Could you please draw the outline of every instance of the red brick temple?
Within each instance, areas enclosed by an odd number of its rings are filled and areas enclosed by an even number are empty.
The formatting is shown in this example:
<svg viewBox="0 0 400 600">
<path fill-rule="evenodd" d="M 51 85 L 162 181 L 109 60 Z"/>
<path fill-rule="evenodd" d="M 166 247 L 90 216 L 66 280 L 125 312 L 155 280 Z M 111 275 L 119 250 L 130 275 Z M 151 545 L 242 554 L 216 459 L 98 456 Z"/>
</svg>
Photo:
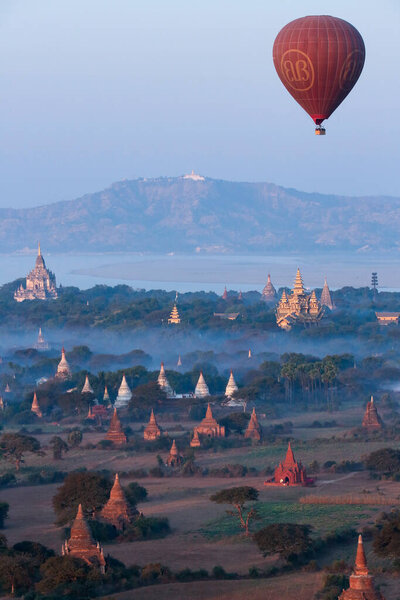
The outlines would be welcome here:
<svg viewBox="0 0 400 600">
<path fill-rule="evenodd" d="M 115 526 L 118 530 L 122 531 L 132 522 L 134 514 L 126 499 L 125 494 L 120 483 L 118 474 L 116 474 L 113 486 L 111 490 L 109 499 L 101 511 L 100 516 L 101 518 Z"/>
<path fill-rule="evenodd" d="M 265 481 L 264 485 L 296 486 L 302 486 L 311 485 L 314 481 L 313 479 L 307 478 L 305 469 L 300 462 L 296 461 L 292 450 L 290 442 L 289 443 L 285 459 L 283 463 L 281 462 L 275 470 L 274 477 L 273 479 Z"/>
<path fill-rule="evenodd" d="M 195 429 L 198 434 L 205 435 L 209 437 L 225 437 L 225 427 L 219 425 L 212 415 L 212 411 L 209 403 L 208 405 L 205 417 L 201 422 Z"/>
<path fill-rule="evenodd" d="M 122 426 L 117 413 L 117 409 L 114 407 L 114 412 L 111 419 L 110 423 L 109 428 L 106 435 L 106 439 L 112 441 L 116 445 L 122 445 L 127 443 L 127 439 L 122 429 Z"/>
<path fill-rule="evenodd" d="M 62 556 L 67 555 L 84 560 L 90 566 L 98 567 L 102 573 L 104 573 L 106 563 L 104 557 L 103 550 L 99 543 L 94 542 L 88 526 L 83 514 L 82 505 L 79 504 L 77 515 L 72 526 L 69 540 L 66 540 L 62 546 Z"/>
<path fill-rule="evenodd" d="M 182 464 L 183 460 L 183 458 L 180 454 L 175 441 L 174 439 L 171 447 L 169 456 L 166 462 L 167 465 L 172 467 L 176 467 Z"/>
<path fill-rule="evenodd" d="M 349 581 L 350 584 L 348 589 L 342 592 L 338 600 L 385 600 L 382 594 L 375 589 L 373 577 L 369 573 L 361 535 L 359 535 L 355 565 Z"/>
<path fill-rule="evenodd" d="M 154 413 L 153 409 L 152 409 L 148 425 L 146 427 L 143 434 L 144 439 L 148 441 L 153 441 L 160 437 L 161 435 L 161 430 L 157 423 Z"/>
<path fill-rule="evenodd" d="M 262 430 L 256 415 L 255 408 L 253 409 L 249 423 L 244 435 L 244 437 L 260 441 L 262 437 Z"/>
<path fill-rule="evenodd" d="M 194 434 L 192 439 L 190 442 L 190 447 L 195 448 L 197 448 L 201 446 L 200 438 L 196 429 L 194 429 Z"/>
<path fill-rule="evenodd" d="M 371 400 L 367 404 L 362 423 L 362 427 L 370 431 L 378 430 L 382 428 L 383 424 L 382 420 L 379 415 L 374 401 L 373 396 L 371 396 Z"/>
</svg>

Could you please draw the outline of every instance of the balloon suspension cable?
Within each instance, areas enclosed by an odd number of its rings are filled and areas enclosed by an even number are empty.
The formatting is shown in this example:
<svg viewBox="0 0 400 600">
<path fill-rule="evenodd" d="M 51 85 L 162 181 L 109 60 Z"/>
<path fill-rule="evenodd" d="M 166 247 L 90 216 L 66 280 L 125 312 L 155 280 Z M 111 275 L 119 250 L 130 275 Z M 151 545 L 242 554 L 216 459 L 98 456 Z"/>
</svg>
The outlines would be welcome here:
<svg viewBox="0 0 400 600">
<path fill-rule="evenodd" d="M 326 135 L 326 130 L 323 126 L 319 125 L 315 128 L 315 135 Z"/>
</svg>

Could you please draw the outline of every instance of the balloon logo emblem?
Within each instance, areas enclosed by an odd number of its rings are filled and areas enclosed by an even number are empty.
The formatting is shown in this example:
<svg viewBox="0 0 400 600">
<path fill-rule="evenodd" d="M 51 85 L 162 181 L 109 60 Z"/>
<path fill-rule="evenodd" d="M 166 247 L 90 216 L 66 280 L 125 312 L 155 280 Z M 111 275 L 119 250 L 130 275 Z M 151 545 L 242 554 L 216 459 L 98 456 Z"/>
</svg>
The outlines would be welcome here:
<svg viewBox="0 0 400 600">
<path fill-rule="evenodd" d="M 314 68 L 311 60 L 307 54 L 297 49 L 289 49 L 283 55 L 281 61 L 281 70 L 289 86 L 296 91 L 307 91 L 314 85 Z"/>
</svg>

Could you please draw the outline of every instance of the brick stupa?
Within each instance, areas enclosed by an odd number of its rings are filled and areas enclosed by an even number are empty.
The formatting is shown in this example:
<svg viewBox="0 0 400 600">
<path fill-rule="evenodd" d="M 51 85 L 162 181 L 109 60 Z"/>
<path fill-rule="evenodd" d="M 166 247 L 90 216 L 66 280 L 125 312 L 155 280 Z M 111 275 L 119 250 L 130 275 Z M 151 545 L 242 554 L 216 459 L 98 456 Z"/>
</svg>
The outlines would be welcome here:
<svg viewBox="0 0 400 600">
<path fill-rule="evenodd" d="M 367 404 L 362 423 L 362 427 L 370 431 L 379 430 L 383 427 L 383 423 L 378 413 L 376 406 L 374 402 L 373 396 L 371 396 L 371 400 Z"/>
<path fill-rule="evenodd" d="M 103 508 L 100 514 L 101 518 L 115 526 L 118 530 L 122 531 L 133 521 L 133 512 L 126 499 L 125 494 L 120 484 L 119 477 L 116 473 L 113 486 L 111 490 L 109 499 Z"/>
<path fill-rule="evenodd" d="M 307 478 L 305 470 L 301 463 L 296 461 L 292 450 L 290 442 L 289 442 L 285 460 L 279 464 L 275 471 L 273 479 L 264 482 L 265 485 L 294 486 L 302 486 L 309 485 L 313 483 L 312 479 Z"/>
<path fill-rule="evenodd" d="M 153 441 L 160 437 L 161 435 L 161 430 L 157 423 L 154 413 L 153 409 L 152 409 L 148 425 L 146 427 L 143 434 L 144 439 L 148 441 Z"/>
<path fill-rule="evenodd" d="M 117 413 L 117 409 L 114 407 L 114 412 L 111 419 L 110 423 L 109 428 L 106 435 L 106 439 L 112 441 L 116 445 L 122 445 L 127 443 L 127 439 L 125 434 L 122 429 L 122 426 Z"/>
<path fill-rule="evenodd" d="M 338 600 L 385 600 L 382 594 L 375 589 L 373 577 L 369 573 L 361 535 L 359 535 L 357 549 L 355 564 L 353 571 L 350 577 L 349 588 L 341 593 Z"/>
<path fill-rule="evenodd" d="M 219 425 L 212 415 L 212 411 L 209 403 L 208 405 L 205 417 L 201 422 L 194 430 L 199 434 L 204 435 L 210 437 L 225 437 L 225 427 Z"/>
<path fill-rule="evenodd" d="M 33 400 L 32 403 L 31 408 L 31 412 L 35 414 L 38 418 L 42 418 L 43 415 L 38 401 L 36 392 L 34 392 Z"/>
<path fill-rule="evenodd" d="M 183 463 L 183 458 L 180 454 L 175 441 L 174 439 L 171 447 L 169 456 L 166 462 L 167 466 L 176 467 Z"/>
<path fill-rule="evenodd" d="M 79 504 L 77 515 L 72 526 L 69 540 L 66 540 L 62 546 L 62 555 L 69 555 L 75 558 L 79 558 L 85 561 L 88 565 L 98 567 L 103 574 L 105 571 L 105 561 L 103 551 L 99 543 L 95 543 L 91 535 L 90 531 L 83 514 L 82 505 Z"/>
<path fill-rule="evenodd" d="M 256 415 L 255 408 L 253 408 L 249 423 L 244 435 L 246 439 L 248 438 L 260 441 L 262 437 L 262 430 Z"/>
<path fill-rule="evenodd" d="M 199 436 L 197 431 L 195 428 L 194 433 L 192 440 L 190 442 L 190 447 L 195 448 L 197 448 L 201 446 L 201 444 Z"/>
</svg>

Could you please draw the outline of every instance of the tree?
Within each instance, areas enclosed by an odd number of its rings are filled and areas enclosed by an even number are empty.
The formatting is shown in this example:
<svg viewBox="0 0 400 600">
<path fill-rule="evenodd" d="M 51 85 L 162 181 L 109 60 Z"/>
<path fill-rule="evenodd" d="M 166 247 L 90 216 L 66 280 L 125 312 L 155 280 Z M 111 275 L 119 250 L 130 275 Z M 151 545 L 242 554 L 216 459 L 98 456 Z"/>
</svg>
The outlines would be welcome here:
<svg viewBox="0 0 400 600">
<path fill-rule="evenodd" d="M 104 505 L 107 502 L 112 485 L 110 481 L 101 475 L 95 472 L 87 472 L 79 473 L 75 472 L 68 475 L 53 498 L 53 504 L 54 510 L 57 516 L 57 522 L 60 526 L 71 522 L 75 518 L 80 502 L 86 517 L 93 517 Z"/>
<path fill-rule="evenodd" d="M 61 460 L 62 458 L 62 453 L 68 452 L 69 448 L 67 444 L 63 439 L 58 436 L 53 436 L 49 442 L 49 445 L 52 447 L 53 451 L 53 456 L 54 460 Z"/>
<path fill-rule="evenodd" d="M 36 588 L 39 593 L 46 596 L 59 597 L 64 596 L 74 598 L 86 598 L 93 597 L 90 593 L 93 589 L 93 585 L 96 578 L 99 582 L 102 576 L 98 573 L 81 559 L 66 556 L 58 557 L 59 556 L 50 558 L 44 562 L 40 569 L 42 578 L 40 582 L 36 584 Z"/>
<path fill-rule="evenodd" d="M 129 410 L 133 411 L 138 408 L 152 408 L 162 404 L 167 400 L 167 395 L 160 387 L 156 381 L 152 381 L 138 386 L 134 391 L 133 396 L 129 403 Z"/>
<path fill-rule="evenodd" d="M 370 470 L 384 472 L 392 474 L 400 471 L 400 450 L 389 448 L 383 448 L 378 450 L 377 450 L 368 455 L 365 462 L 366 467 Z"/>
<path fill-rule="evenodd" d="M 33 581 L 33 569 L 28 558 L 23 556 L 15 556 L 4 554 L 0 555 L 0 584 L 2 589 L 13 594 L 15 592 L 27 591 L 32 588 Z"/>
<path fill-rule="evenodd" d="M 23 457 L 26 452 L 29 452 L 37 454 L 41 454 L 40 446 L 40 442 L 34 437 L 16 433 L 4 433 L 0 439 L 0 452 L 3 458 L 14 463 L 17 471 L 20 469 L 20 465 L 24 462 Z"/>
<path fill-rule="evenodd" d="M 67 439 L 70 446 L 71 447 L 75 447 L 79 446 L 82 441 L 83 436 L 81 431 L 79 429 L 75 429 L 70 432 Z"/>
<path fill-rule="evenodd" d="M 288 523 L 271 524 L 260 530 L 254 534 L 254 538 L 260 550 L 264 556 L 277 553 L 284 559 L 290 561 L 296 560 L 298 556 L 305 553 L 311 549 L 312 545 L 310 537 L 311 527 L 308 525 L 303 525 Z"/>
<path fill-rule="evenodd" d="M 219 504 L 231 504 L 237 511 L 227 510 L 227 514 L 234 516 L 238 515 L 240 526 L 244 531 L 246 536 L 250 536 L 249 531 L 250 520 L 256 518 L 257 514 L 254 507 L 249 508 L 244 505 L 247 502 L 257 501 L 259 493 L 255 488 L 248 486 L 241 486 L 243 487 L 231 488 L 222 490 L 211 496 L 210 500 Z"/>
<path fill-rule="evenodd" d="M 3 528 L 5 519 L 8 517 L 9 504 L 5 502 L 0 502 L 0 528 Z"/>
<path fill-rule="evenodd" d="M 127 500 L 132 507 L 136 507 L 137 504 L 146 500 L 148 494 L 147 489 L 141 486 L 136 482 L 131 482 L 125 489 L 125 495 Z"/>
<path fill-rule="evenodd" d="M 373 538 L 373 548 L 377 555 L 384 557 L 389 557 L 400 561 L 400 511 L 396 510 L 391 513 L 384 513 L 381 519 L 376 524 L 376 529 Z"/>
</svg>

